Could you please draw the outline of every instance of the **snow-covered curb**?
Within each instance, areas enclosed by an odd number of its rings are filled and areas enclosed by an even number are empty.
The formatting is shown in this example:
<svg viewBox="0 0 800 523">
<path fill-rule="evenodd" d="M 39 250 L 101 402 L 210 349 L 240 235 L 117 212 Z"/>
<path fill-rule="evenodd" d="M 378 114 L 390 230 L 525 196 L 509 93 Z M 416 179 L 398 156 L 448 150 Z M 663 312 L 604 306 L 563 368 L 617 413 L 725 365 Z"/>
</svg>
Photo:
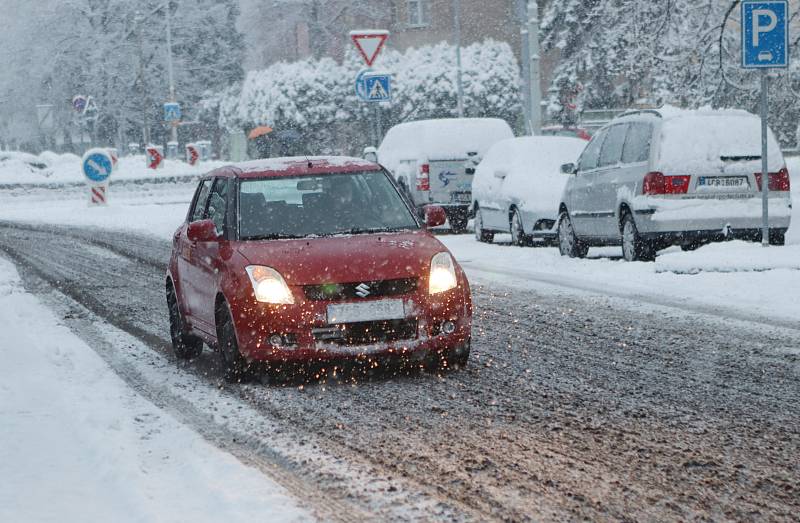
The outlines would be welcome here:
<svg viewBox="0 0 800 523">
<path fill-rule="evenodd" d="M 81 169 L 81 158 L 73 154 L 58 154 L 51 152 L 45 152 L 37 156 L 20 152 L 6 151 L 0 153 L 0 185 L 47 185 L 81 183 L 85 181 Z M 162 168 L 156 170 L 148 169 L 143 155 L 121 157 L 118 162 L 110 179 L 111 181 L 126 180 L 147 180 L 203 174 L 215 168 L 228 164 L 228 162 L 217 161 L 201 162 L 193 167 L 182 161 L 165 160 Z"/>
<path fill-rule="evenodd" d="M 51 312 L 23 289 L 13 265 L 0 258 L 0 323 L 4 329 L 2 342 L 3 363 L 0 372 L 0 521 L 221 521 L 304 520 L 311 519 L 279 485 L 204 441 L 200 436 L 131 390 L 91 349 L 73 335 Z"/>
</svg>

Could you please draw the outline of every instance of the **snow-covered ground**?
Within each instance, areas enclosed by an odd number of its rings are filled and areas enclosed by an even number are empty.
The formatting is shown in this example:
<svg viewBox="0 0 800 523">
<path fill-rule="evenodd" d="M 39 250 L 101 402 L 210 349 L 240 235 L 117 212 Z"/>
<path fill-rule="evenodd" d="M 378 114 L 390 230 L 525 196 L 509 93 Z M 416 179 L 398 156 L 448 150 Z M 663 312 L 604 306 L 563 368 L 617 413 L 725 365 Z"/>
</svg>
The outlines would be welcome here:
<svg viewBox="0 0 800 523">
<path fill-rule="evenodd" d="M 45 152 L 37 156 L 22 152 L 0 151 L 0 185 L 13 184 L 57 184 L 85 181 L 81 169 L 81 157 L 73 154 L 58 154 L 51 152 Z M 228 163 L 218 161 L 202 162 L 192 167 L 183 161 L 165 160 L 162 168 L 155 170 L 147 168 L 145 155 L 120 157 L 110 180 L 150 179 L 184 175 L 201 174 Z"/>
<path fill-rule="evenodd" d="M 4 330 L 0 346 L 3 356 L 0 378 L 0 521 L 297 521 L 310 519 L 281 486 L 206 442 L 200 436 L 134 392 L 98 356 L 55 317 L 51 311 L 24 290 L 12 264 L 0 258 L 0 323 Z"/>
</svg>

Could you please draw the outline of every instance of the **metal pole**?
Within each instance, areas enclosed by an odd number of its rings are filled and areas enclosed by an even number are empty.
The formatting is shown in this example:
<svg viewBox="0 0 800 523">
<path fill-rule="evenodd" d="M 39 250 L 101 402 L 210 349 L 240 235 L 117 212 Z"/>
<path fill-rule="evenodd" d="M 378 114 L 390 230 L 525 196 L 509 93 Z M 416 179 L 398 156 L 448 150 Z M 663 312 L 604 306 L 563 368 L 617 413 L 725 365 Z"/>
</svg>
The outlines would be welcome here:
<svg viewBox="0 0 800 523">
<path fill-rule="evenodd" d="M 527 23 L 527 7 L 526 0 L 518 0 L 518 14 L 520 25 L 522 74 L 524 86 L 523 89 L 523 114 L 525 129 L 527 135 L 532 135 L 531 123 L 530 84 L 530 62 L 529 33 Z"/>
<path fill-rule="evenodd" d="M 769 190 L 768 139 L 767 141 L 768 123 L 768 77 L 766 69 L 761 69 L 761 121 L 762 143 L 762 172 L 761 176 L 762 192 L 762 246 L 767 247 L 769 244 L 769 212 L 768 208 Z"/>
<path fill-rule="evenodd" d="M 454 22 L 454 37 L 456 48 L 457 70 L 457 105 L 458 117 L 460 118 L 464 117 L 464 98 L 462 72 L 461 47 L 461 4 L 460 0 L 453 0 Z"/>
<path fill-rule="evenodd" d="M 539 31 L 538 4 L 536 0 L 531 0 L 528 4 L 528 12 L 529 20 L 528 25 L 529 37 L 530 81 L 529 79 L 530 96 L 530 104 L 531 126 L 532 134 L 537 135 L 541 133 L 542 120 L 541 101 L 540 51 L 539 40 Z"/>
<path fill-rule="evenodd" d="M 169 1 L 165 5 L 166 26 L 167 34 L 167 48 L 168 68 L 169 90 L 170 102 L 176 102 L 173 67 L 172 50 L 171 17 L 169 10 Z M 171 122 L 171 142 L 178 142 L 177 133 L 177 122 Z"/>
<path fill-rule="evenodd" d="M 143 19 L 140 13 L 136 12 L 136 16 L 138 49 L 139 73 L 139 79 L 141 91 L 141 101 L 143 141 L 143 146 L 147 147 L 150 142 L 149 126 L 147 112 L 146 88 L 145 81 L 145 72 L 143 52 L 143 46 L 142 31 Z"/>
</svg>

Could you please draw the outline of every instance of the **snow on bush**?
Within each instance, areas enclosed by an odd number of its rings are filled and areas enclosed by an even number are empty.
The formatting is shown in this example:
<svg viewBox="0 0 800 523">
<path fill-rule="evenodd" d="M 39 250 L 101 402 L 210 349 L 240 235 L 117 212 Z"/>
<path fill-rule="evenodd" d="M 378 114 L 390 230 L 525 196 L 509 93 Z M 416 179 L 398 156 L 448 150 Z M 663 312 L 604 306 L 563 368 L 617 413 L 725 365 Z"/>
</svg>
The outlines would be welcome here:
<svg viewBox="0 0 800 523">
<path fill-rule="evenodd" d="M 241 85 L 231 86 L 217 97 L 220 126 L 231 130 L 252 128 L 258 125 L 269 125 L 277 130 L 292 129 L 301 133 L 312 151 L 335 147 L 341 134 L 369 134 L 369 121 L 375 106 L 357 100 L 354 88 L 355 77 L 363 64 L 352 49 L 342 65 L 329 58 L 277 63 L 266 69 L 248 73 Z M 391 104 L 381 104 L 381 112 L 383 129 L 405 121 L 433 118 L 453 117 L 457 115 L 457 73 L 454 47 L 446 42 L 435 45 L 409 49 L 403 53 L 389 49 L 385 51 L 373 69 L 392 74 L 393 99 Z M 489 40 L 462 48 L 462 66 L 466 117 L 497 117 L 514 123 L 520 110 L 519 66 L 510 46 L 506 43 Z"/>
</svg>

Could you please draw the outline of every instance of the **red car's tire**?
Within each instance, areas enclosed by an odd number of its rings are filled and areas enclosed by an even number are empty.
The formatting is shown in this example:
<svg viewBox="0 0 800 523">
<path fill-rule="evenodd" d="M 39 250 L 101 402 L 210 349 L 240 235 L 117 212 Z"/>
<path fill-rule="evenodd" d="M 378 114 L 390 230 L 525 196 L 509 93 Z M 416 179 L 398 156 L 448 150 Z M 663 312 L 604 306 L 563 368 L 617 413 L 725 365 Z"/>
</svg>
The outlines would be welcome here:
<svg viewBox="0 0 800 523">
<path fill-rule="evenodd" d="M 245 383 L 251 381 L 255 376 L 255 372 L 252 366 L 240 353 L 234 327 L 233 321 L 228 310 L 227 306 L 223 304 L 217 314 L 218 324 L 217 328 L 218 336 L 218 351 L 221 371 L 224 379 L 229 383 Z"/>
<path fill-rule="evenodd" d="M 203 343 L 201 339 L 187 333 L 183 320 L 174 288 L 170 282 L 167 288 L 167 302 L 169 315 L 170 331 L 172 345 L 175 356 L 179 359 L 192 359 L 200 355 L 203 347 Z"/>
</svg>

